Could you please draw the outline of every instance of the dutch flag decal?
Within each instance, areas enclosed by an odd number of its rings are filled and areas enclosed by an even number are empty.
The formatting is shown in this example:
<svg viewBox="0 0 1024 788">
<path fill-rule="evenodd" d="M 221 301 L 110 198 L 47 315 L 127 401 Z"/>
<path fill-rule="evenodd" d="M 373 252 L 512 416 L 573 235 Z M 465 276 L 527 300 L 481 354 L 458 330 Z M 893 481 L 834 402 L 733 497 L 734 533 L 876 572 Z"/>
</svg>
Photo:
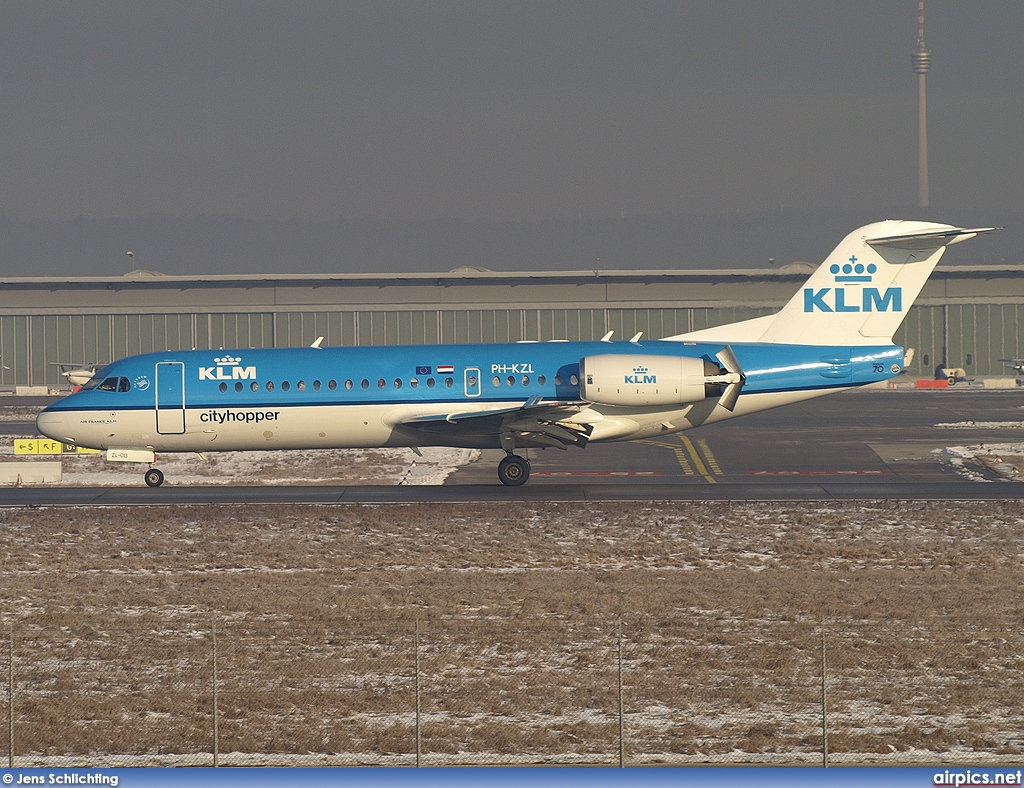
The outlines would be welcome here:
<svg viewBox="0 0 1024 788">
<path fill-rule="evenodd" d="M 454 365 L 438 365 L 436 369 L 438 374 L 454 374 Z"/>
</svg>

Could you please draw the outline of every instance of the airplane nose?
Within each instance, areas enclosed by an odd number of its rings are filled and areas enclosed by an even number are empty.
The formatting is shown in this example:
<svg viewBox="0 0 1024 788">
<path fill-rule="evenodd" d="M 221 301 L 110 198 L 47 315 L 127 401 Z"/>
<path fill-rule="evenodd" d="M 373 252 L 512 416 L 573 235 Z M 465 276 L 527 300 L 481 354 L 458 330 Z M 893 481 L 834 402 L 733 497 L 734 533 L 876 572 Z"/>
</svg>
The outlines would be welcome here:
<svg viewBox="0 0 1024 788">
<path fill-rule="evenodd" d="M 36 421 L 36 428 L 39 433 L 51 439 L 60 441 L 66 443 L 76 443 L 75 438 L 68 434 L 67 423 L 65 416 L 62 412 L 56 411 L 51 411 L 47 408 L 38 414 Z"/>
</svg>

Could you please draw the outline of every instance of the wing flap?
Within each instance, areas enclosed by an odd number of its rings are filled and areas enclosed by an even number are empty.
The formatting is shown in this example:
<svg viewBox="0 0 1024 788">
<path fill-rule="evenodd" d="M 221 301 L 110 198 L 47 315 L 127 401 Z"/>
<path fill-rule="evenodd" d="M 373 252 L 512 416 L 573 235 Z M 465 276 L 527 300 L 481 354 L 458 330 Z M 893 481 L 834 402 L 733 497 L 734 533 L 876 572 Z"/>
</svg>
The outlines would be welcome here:
<svg viewBox="0 0 1024 788">
<path fill-rule="evenodd" d="M 540 407 L 558 407 L 565 403 L 546 403 L 540 406 L 540 397 L 534 396 L 527 400 L 522 405 L 482 408 L 466 411 L 458 411 L 450 413 L 434 414 L 411 416 L 402 419 L 399 423 L 410 425 L 435 422 L 447 422 L 452 424 L 469 419 L 499 416 Z"/>
<path fill-rule="evenodd" d="M 571 445 L 585 446 L 593 430 L 593 424 L 578 423 L 572 420 L 581 410 L 583 404 L 576 402 L 542 402 L 540 397 L 534 396 L 519 406 L 482 408 L 471 411 L 409 416 L 401 420 L 400 424 L 408 429 L 424 428 L 436 434 L 441 429 L 450 429 L 442 425 L 451 425 L 450 432 L 489 433 L 498 439 L 503 448 L 510 450 L 518 446 L 551 446 L 564 449 Z"/>
</svg>

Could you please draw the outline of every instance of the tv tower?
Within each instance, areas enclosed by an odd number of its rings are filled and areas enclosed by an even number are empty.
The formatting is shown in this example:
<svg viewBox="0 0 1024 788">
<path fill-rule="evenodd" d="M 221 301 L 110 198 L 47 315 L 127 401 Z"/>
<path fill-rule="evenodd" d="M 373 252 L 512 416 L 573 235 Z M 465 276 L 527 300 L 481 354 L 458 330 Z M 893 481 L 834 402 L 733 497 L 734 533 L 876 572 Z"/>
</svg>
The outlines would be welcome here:
<svg viewBox="0 0 1024 788">
<path fill-rule="evenodd" d="M 919 115 L 918 132 L 919 154 L 918 203 L 919 208 L 927 208 L 929 203 L 928 163 L 927 154 L 926 93 L 926 75 L 930 65 L 930 52 L 926 49 L 924 34 L 924 0 L 919 0 L 918 19 L 918 35 L 916 47 L 912 57 L 913 70 L 918 75 L 919 97 Z"/>
</svg>

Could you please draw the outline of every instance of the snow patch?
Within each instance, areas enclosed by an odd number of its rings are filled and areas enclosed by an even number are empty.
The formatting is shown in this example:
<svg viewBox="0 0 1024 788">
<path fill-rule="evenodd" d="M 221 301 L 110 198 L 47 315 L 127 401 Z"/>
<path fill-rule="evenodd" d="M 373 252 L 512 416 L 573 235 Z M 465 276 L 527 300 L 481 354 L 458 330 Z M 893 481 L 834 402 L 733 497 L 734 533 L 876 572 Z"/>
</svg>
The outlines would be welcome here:
<svg viewBox="0 0 1024 788">
<path fill-rule="evenodd" d="M 423 447 L 419 456 L 407 448 L 296 450 L 230 452 L 209 452 L 202 457 L 193 453 L 159 453 L 156 466 L 165 473 L 168 485 L 306 485 L 329 484 L 440 485 L 456 470 L 477 460 L 481 453 L 477 450 L 437 447 Z M 139 483 L 146 466 L 139 463 L 107 462 L 103 453 L 99 454 L 18 456 L 19 460 L 28 462 L 61 459 L 63 466 L 63 477 L 59 486 L 119 486 Z M 13 454 L 15 437 L 0 448 L 0 457 Z"/>
</svg>

